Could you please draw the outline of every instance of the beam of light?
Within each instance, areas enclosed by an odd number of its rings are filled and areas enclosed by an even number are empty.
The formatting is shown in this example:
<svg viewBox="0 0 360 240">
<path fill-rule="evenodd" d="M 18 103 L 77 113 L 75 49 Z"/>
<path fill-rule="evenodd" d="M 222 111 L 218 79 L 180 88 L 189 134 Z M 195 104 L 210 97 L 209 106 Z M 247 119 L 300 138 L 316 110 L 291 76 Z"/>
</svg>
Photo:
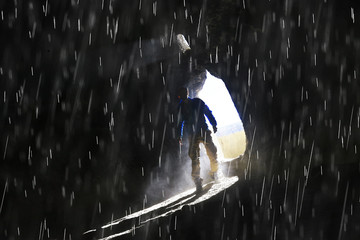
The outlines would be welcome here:
<svg viewBox="0 0 360 240">
<path fill-rule="evenodd" d="M 164 217 L 168 216 L 176 212 L 181 210 L 185 206 L 192 206 L 200 203 L 209 199 L 222 192 L 223 192 L 237 182 L 240 179 L 236 176 L 228 178 L 224 178 L 219 182 L 212 182 L 208 183 L 203 186 L 203 192 L 199 194 L 196 194 L 195 188 L 186 191 L 176 195 L 160 203 L 154 205 L 148 208 L 134 213 L 119 219 L 111 222 L 101 227 L 103 231 L 104 230 L 111 227 L 122 223 L 127 220 L 139 218 L 139 221 L 132 225 L 131 229 L 124 229 L 117 233 L 111 234 L 98 240 L 108 240 L 128 234 L 133 233 L 138 229 L 142 227 L 147 223 L 154 220 Z M 88 230 L 83 234 L 91 233 L 97 230 Z M 108 234 L 103 232 L 104 235 Z M 126 223 L 124 226 L 127 227 Z"/>
</svg>

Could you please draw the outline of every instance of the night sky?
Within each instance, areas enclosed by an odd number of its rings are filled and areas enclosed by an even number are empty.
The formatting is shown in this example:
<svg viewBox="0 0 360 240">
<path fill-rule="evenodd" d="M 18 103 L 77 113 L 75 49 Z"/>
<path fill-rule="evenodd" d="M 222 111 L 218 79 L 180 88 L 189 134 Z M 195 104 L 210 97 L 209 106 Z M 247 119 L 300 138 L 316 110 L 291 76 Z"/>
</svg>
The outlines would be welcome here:
<svg viewBox="0 0 360 240">
<path fill-rule="evenodd" d="M 150 0 L 79 0 L 63 1 L 57 0 L 37 1 L 9 0 L 0 3 L 0 239 L 96 239 L 101 236 L 82 235 L 86 230 L 99 228 L 107 222 L 143 208 L 144 202 L 149 206 L 190 188 L 188 167 L 191 159 L 179 157 L 179 146 L 175 135 L 177 102 L 175 91 L 206 69 L 212 74 L 222 79 L 227 87 L 244 126 L 248 141 L 246 153 L 234 163 L 230 174 L 239 176 L 239 181 L 224 194 L 201 204 L 197 213 L 187 207 L 178 214 L 177 230 L 173 228 L 174 218 L 168 217 L 149 224 L 147 229 L 127 238 L 151 239 L 360 239 L 360 167 L 359 163 L 360 139 L 360 9 L 356 0 L 278 0 L 206 0 L 202 1 Z M 192 50 L 182 54 L 176 41 L 176 34 L 183 34 Z"/>
</svg>

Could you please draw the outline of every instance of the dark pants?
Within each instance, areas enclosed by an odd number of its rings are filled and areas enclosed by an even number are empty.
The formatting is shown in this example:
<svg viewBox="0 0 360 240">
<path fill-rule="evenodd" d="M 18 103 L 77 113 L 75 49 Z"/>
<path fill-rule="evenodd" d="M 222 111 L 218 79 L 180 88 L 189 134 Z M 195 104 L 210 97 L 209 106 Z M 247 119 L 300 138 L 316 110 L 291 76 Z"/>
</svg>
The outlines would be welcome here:
<svg viewBox="0 0 360 240">
<path fill-rule="evenodd" d="M 200 177 L 200 143 L 203 143 L 205 147 L 207 155 L 208 155 L 210 162 L 211 173 L 213 173 L 217 172 L 218 168 L 217 153 L 217 149 L 215 145 L 211 136 L 211 131 L 207 129 L 204 134 L 200 135 L 195 135 L 190 137 L 189 156 L 191 158 L 192 162 L 192 174 L 191 174 L 193 179 L 196 179 Z"/>
</svg>

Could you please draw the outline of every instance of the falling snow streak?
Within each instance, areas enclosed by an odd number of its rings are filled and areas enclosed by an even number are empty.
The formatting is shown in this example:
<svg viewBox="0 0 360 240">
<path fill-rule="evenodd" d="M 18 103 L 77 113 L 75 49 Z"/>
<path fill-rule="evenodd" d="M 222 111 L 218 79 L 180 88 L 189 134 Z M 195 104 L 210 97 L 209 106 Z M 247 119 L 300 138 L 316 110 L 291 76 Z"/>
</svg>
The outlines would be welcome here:
<svg viewBox="0 0 360 240">
<path fill-rule="evenodd" d="M 200 9 L 199 17 L 197 29 L 196 36 L 199 37 L 200 33 L 200 28 L 202 20 L 202 10 L 204 9 Z"/>
<path fill-rule="evenodd" d="M 250 180 L 250 174 L 251 160 L 251 156 L 254 143 L 255 136 L 256 132 L 256 125 L 253 132 L 252 140 L 249 153 L 249 156 L 245 172 L 245 179 L 249 178 Z"/>
<path fill-rule="evenodd" d="M 309 161 L 308 164 L 307 172 L 306 176 L 306 180 L 305 185 L 307 185 L 309 177 L 311 165 L 313 154 L 314 146 L 314 142 L 313 140 L 311 148 Z"/>
<path fill-rule="evenodd" d="M 3 160 L 5 160 L 7 152 L 9 137 L 10 136 L 7 136 L 5 144 L 3 156 Z"/>
<path fill-rule="evenodd" d="M 36 95 L 36 100 L 37 102 L 39 98 L 39 94 L 42 78 L 42 74 L 40 74 L 37 88 Z"/>
<path fill-rule="evenodd" d="M 39 240 L 40 240 L 44 239 L 45 233 L 46 231 L 47 233 L 47 238 L 49 238 L 49 229 L 47 225 L 47 221 L 45 218 L 43 222 L 42 220 L 40 224 L 39 235 Z"/>
<path fill-rule="evenodd" d="M 165 137 L 166 130 L 167 124 L 168 123 L 165 123 L 163 131 L 161 146 L 159 157 L 159 161 L 158 166 L 161 167 L 161 163 L 162 157 L 163 148 Z"/>
<path fill-rule="evenodd" d="M 260 201 L 260 206 L 262 206 L 264 194 L 265 186 L 265 179 L 266 181 L 265 177 L 265 175 L 263 178 L 262 187 Z"/>
<path fill-rule="evenodd" d="M 121 89 L 121 79 L 124 75 L 124 68 L 123 64 L 121 64 L 119 72 L 117 85 L 116 90 L 116 92 L 118 95 Z"/>
<path fill-rule="evenodd" d="M 91 106 L 92 105 L 93 91 L 91 90 L 89 99 L 88 104 L 87 113 L 90 114 Z"/>
<path fill-rule="evenodd" d="M 344 199 L 342 211 L 341 221 L 339 229 L 338 240 L 342 240 L 341 239 L 343 228 L 345 213 L 346 204 L 348 195 L 349 182 L 347 182 L 345 194 Z"/>
<path fill-rule="evenodd" d="M 83 86 L 84 85 L 82 79 L 79 83 L 79 86 L 78 86 L 75 98 L 73 105 L 72 114 L 71 113 L 70 123 L 68 131 L 68 136 L 67 134 L 68 139 L 71 135 L 71 133 L 75 119 L 76 113 L 78 109 L 79 109 L 81 104 L 80 99 L 80 97 Z"/>
<path fill-rule="evenodd" d="M 284 198 L 283 207 L 285 211 L 286 209 L 287 195 L 288 191 L 289 181 L 289 175 L 290 171 L 288 168 L 287 171 L 285 170 L 286 177 L 285 181 L 286 179 L 286 184 Z"/>
<path fill-rule="evenodd" d="M 314 141 L 313 141 L 311 149 L 309 161 L 306 173 L 306 177 L 305 182 L 303 186 L 302 194 L 301 199 L 299 210 L 299 218 L 301 215 L 302 209 L 305 192 L 305 189 L 308 183 L 310 171 L 312 159 L 314 146 Z"/>
<path fill-rule="evenodd" d="M 1 202 L 0 207 L 0 215 L 2 211 L 2 210 L 5 197 L 6 192 L 8 188 L 8 181 L 6 180 L 4 188 Z"/>
<path fill-rule="evenodd" d="M 247 110 L 249 98 L 251 94 L 251 87 L 253 79 L 253 73 L 254 71 L 249 68 L 248 71 L 248 77 L 247 82 L 248 90 L 246 96 L 245 102 L 244 109 L 241 116 L 245 116 L 246 110 Z"/>
<path fill-rule="evenodd" d="M 276 231 L 275 218 L 276 212 L 274 208 L 273 212 L 272 223 L 271 227 L 272 225 L 271 230 L 271 235 L 270 239 L 275 240 L 276 238 Z"/>
<path fill-rule="evenodd" d="M 299 206 L 299 199 L 300 185 L 300 181 L 299 179 L 297 186 L 296 202 L 295 209 L 295 227 L 297 224 L 297 220 L 299 216 L 298 214 L 299 210 L 298 212 Z"/>
<path fill-rule="evenodd" d="M 353 117 L 354 107 L 353 105 L 351 112 L 350 120 L 348 129 L 347 138 L 346 147 L 346 151 L 348 148 L 349 142 L 351 133 L 352 125 Z"/>
</svg>

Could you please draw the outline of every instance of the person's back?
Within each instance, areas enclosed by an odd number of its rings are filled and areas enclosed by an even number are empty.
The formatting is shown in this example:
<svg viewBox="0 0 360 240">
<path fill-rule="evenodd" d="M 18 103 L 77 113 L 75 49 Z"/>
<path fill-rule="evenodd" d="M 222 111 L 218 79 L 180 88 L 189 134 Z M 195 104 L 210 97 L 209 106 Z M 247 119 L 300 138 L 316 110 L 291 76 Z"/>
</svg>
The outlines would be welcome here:
<svg viewBox="0 0 360 240">
<path fill-rule="evenodd" d="M 180 113 L 183 123 L 183 134 L 196 135 L 201 135 L 205 133 L 205 131 L 209 130 L 205 118 L 205 114 L 212 125 L 216 127 L 216 121 L 211 112 L 204 102 L 198 98 L 188 98 L 181 102 L 179 108 Z"/>
</svg>

